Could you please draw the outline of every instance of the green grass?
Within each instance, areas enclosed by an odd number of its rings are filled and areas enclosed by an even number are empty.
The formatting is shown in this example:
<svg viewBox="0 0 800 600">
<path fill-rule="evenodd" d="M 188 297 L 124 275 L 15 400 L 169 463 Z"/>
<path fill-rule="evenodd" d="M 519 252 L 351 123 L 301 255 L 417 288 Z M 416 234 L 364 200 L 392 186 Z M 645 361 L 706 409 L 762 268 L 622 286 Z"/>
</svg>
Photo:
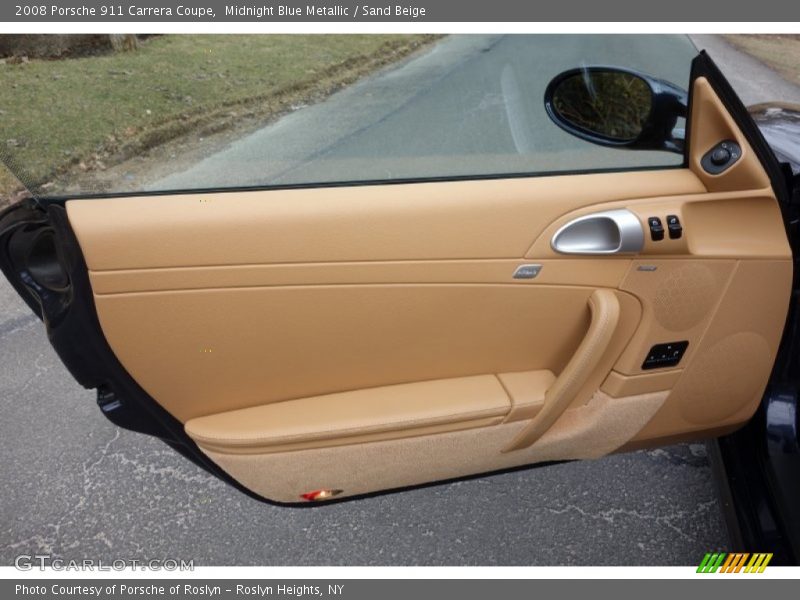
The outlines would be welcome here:
<svg viewBox="0 0 800 600">
<path fill-rule="evenodd" d="M 90 169 L 110 164 L 199 128 L 221 129 L 248 115 L 271 117 L 295 104 L 323 96 L 374 69 L 395 60 L 431 40 L 433 36 L 385 35 L 175 35 L 151 38 L 136 52 L 54 61 L 34 60 L 20 64 L 0 64 L 0 150 L 6 150 L 26 174 L 25 179 L 40 185 L 73 168 Z"/>
</svg>

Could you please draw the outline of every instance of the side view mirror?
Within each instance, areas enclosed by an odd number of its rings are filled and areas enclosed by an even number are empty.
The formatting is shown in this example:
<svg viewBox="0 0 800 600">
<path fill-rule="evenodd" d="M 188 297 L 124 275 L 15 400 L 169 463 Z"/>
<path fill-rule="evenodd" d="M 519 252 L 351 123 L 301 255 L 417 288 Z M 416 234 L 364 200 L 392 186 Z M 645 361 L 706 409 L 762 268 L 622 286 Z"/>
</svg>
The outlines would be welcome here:
<svg viewBox="0 0 800 600">
<path fill-rule="evenodd" d="M 685 129 L 676 127 L 679 118 L 687 116 L 688 95 L 686 91 L 675 85 L 631 70 L 604 66 L 590 66 L 565 71 L 555 77 L 546 88 L 544 103 L 547 114 L 560 128 L 577 137 L 593 143 L 610 147 L 632 149 L 665 150 L 680 153 L 684 151 Z"/>
</svg>

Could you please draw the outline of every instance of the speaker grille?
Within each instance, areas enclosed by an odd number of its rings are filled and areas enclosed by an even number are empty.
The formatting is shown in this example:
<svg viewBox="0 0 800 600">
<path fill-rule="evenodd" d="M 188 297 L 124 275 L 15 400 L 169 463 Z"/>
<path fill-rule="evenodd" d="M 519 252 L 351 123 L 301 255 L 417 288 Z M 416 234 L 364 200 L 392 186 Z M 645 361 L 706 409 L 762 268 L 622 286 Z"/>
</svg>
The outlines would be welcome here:
<svg viewBox="0 0 800 600">
<path fill-rule="evenodd" d="M 769 345 L 763 336 L 752 332 L 742 332 L 725 337 L 708 349 L 704 349 L 684 375 L 680 382 L 681 413 L 688 421 L 698 423 L 713 423 L 729 417 L 760 397 L 766 375 L 771 368 L 772 358 Z"/>
<path fill-rule="evenodd" d="M 684 331 L 699 323 L 712 309 L 718 295 L 718 286 L 713 272 L 706 265 L 685 265 L 675 269 L 668 274 L 658 288 L 653 299 L 653 309 L 655 318 L 661 326 L 670 331 Z"/>
</svg>

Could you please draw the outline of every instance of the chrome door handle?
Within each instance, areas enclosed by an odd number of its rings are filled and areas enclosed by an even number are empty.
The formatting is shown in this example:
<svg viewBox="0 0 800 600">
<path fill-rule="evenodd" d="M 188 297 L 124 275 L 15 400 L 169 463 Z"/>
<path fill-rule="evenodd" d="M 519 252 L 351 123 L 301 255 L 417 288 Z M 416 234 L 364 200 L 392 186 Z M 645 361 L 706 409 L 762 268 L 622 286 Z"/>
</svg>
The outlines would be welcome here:
<svg viewBox="0 0 800 600">
<path fill-rule="evenodd" d="M 551 245 L 556 252 L 567 254 L 587 254 L 598 255 L 639 253 L 644 247 L 644 229 L 638 217 L 628 209 L 617 209 L 590 214 L 576 218 L 559 228 L 552 238 Z"/>
</svg>

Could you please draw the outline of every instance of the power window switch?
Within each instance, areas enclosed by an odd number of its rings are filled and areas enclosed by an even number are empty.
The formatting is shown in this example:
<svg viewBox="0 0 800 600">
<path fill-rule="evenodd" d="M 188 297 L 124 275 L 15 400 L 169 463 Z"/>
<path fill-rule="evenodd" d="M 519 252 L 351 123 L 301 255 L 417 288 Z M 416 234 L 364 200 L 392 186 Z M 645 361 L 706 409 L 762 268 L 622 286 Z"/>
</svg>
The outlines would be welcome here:
<svg viewBox="0 0 800 600">
<path fill-rule="evenodd" d="M 678 239 L 682 237 L 682 226 L 679 219 L 677 215 L 668 215 L 666 218 L 668 233 L 669 231 L 669 239 Z"/>
<path fill-rule="evenodd" d="M 660 217 L 648 217 L 648 224 L 650 231 L 652 241 L 660 241 L 664 239 L 664 228 L 661 221 Z"/>
</svg>

